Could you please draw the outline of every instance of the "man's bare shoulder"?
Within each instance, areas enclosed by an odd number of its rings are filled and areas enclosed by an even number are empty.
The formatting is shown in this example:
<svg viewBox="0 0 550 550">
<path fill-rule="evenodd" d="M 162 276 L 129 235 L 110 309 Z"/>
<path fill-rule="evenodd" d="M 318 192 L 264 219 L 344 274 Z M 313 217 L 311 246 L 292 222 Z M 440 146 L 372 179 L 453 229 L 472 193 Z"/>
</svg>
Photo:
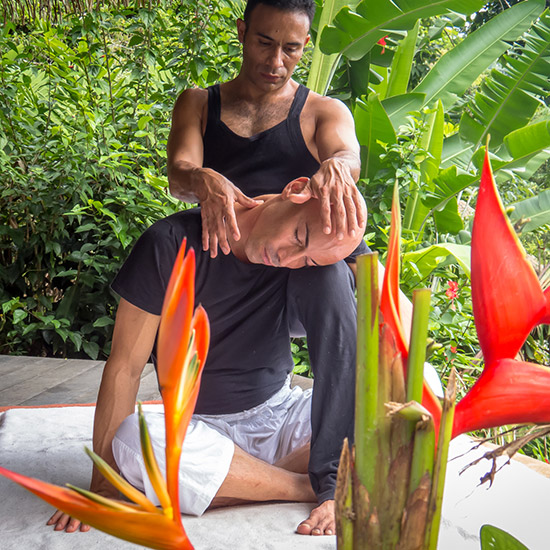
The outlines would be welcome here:
<svg viewBox="0 0 550 550">
<path fill-rule="evenodd" d="M 184 111 L 193 110 L 201 112 L 207 103 L 208 97 L 208 92 L 206 89 L 196 88 L 190 88 L 183 91 L 178 98 L 175 105 L 174 110 L 180 110 Z"/>
<path fill-rule="evenodd" d="M 335 98 L 324 96 L 312 91 L 310 91 L 307 102 L 307 107 L 317 120 L 321 120 L 337 116 L 338 117 L 350 117 L 351 115 L 349 108 L 341 101 Z"/>
</svg>

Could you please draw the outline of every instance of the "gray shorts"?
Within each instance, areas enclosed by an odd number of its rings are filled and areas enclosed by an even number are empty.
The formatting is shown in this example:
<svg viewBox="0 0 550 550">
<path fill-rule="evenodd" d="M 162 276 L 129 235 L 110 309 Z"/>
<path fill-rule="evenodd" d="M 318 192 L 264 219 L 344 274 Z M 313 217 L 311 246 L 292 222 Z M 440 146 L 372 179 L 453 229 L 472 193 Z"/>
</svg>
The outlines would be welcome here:
<svg viewBox="0 0 550 550">
<path fill-rule="evenodd" d="M 193 415 L 183 444 L 179 475 L 180 509 L 183 514 L 201 515 L 210 504 L 228 473 L 236 444 L 250 455 L 272 464 L 309 442 L 311 435 L 311 389 L 304 391 L 297 386 L 291 389 L 288 380 L 282 389 L 261 405 L 238 413 L 222 415 Z M 149 481 L 141 453 L 138 419 L 136 412 L 124 420 L 114 438 L 112 448 L 116 462 L 123 476 L 134 486 L 145 493 L 152 502 L 159 506 L 158 499 Z M 160 470 L 165 473 L 165 433 L 164 416 L 162 412 L 144 412 Z"/>
</svg>

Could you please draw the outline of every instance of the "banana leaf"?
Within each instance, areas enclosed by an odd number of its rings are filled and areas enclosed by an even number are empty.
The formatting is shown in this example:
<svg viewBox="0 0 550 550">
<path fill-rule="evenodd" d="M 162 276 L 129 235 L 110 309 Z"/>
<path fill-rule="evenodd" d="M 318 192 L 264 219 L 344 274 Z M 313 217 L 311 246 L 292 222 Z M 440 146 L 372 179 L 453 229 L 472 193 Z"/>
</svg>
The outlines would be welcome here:
<svg viewBox="0 0 550 550">
<path fill-rule="evenodd" d="M 483 72 L 509 48 L 509 42 L 513 42 L 522 36 L 544 9 L 544 0 L 526 0 L 502 12 L 471 34 L 455 47 L 441 57 L 414 91 L 426 94 L 426 104 L 431 104 L 439 98 L 447 109 L 454 104 Z"/>
<path fill-rule="evenodd" d="M 550 189 L 542 192 L 538 195 L 513 204 L 514 209 L 510 216 L 511 222 L 515 224 L 522 221 L 526 221 L 525 225 L 521 225 L 521 232 L 524 233 L 538 228 L 544 225 L 550 225 Z"/>
<path fill-rule="evenodd" d="M 379 39 L 394 31 L 407 31 L 415 25 L 418 19 L 430 17 L 452 12 L 466 14 L 472 13 L 483 7 L 484 1 L 476 0 L 441 0 L 433 2 L 428 0 L 381 0 L 375 3 L 370 0 L 364 0 L 356 6 L 355 11 L 346 6 L 339 11 L 331 25 L 322 30 L 320 42 L 321 51 L 326 54 L 332 54 L 339 53 L 350 59 L 361 59 Z"/>
<path fill-rule="evenodd" d="M 546 10 L 539 19 L 521 39 L 521 52 L 504 56 L 504 61 L 501 67 L 492 70 L 473 99 L 469 102 L 460 122 L 460 134 L 463 139 L 474 144 L 474 149 L 478 148 L 488 133 L 491 137 L 491 147 L 494 148 L 502 143 L 506 135 L 528 124 L 540 103 L 550 92 L 550 11 Z"/>
</svg>

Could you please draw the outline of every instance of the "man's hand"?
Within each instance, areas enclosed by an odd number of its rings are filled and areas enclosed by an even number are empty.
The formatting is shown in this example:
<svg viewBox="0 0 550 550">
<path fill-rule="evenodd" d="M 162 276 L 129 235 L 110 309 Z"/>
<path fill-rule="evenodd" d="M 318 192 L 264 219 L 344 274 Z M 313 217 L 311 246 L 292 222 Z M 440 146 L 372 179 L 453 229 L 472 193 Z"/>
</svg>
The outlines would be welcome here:
<svg viewBox="0 0 550 550">
<path fill-rule="evenodd" d="M 46 525 L 54 525 L 54 531 L 64 531 L 68 533 L 72 533 L 77 531 L 86 532 L 90 530 L 90 526 L 81 522 L 79 519 L 74 518 L 60 510 L 56 510 L 56 512 L 51 516 Z M 95 490 L 91 487 L 90 490 L 95 493 L 106 498 L 115 499 L 119 499 L 120 495 L 118 491 L 109 484 L 107 489 L 101 489 Z M 107 485 L 106 481 L 103 485 Z"/>
<path fill-rule="evenodd" d="M 229 233 L 234 240 L 239 240 L 241 235 L 237 224 L 234 207 L 236 202 L 247 208 L 252 208 L 264 202 L 248 197 L 226 178 L 220 174 L 210 169 L 201 169 L 205 176 L 199 199 L 201 207 L 202 227 L 202 243 L 204 251 L 210 250 L 210 256 L 214 259 L 217 255 L 219 246 L 223 253 L 227 255 L 231 250 L 228 238 Z"/>
<path fill-rule="evenodd" d="M 56 511 L 51 517 L 48 521 L 46 525 L 55 525 L 54 528 L 55 531 L 61 531 L 63 530 L 69 533 L 75 532 L 79 530 L 82 532 L 90 531 L 90 526 L 82 523 L 78 519 L 74 518 L 60 510 L 56 510 Z"/>
<path fill-rule="evenodd" d="M 330 234 L 333 229 L 333 221 L 338 239 L 343 239 L 346 230 L 352 236 L 365 225 L 367 213 L 364 202 L 356 185 L 347 161 L 334 156 L 322 162 L 318 171 L 310 180 L 303 180 L 301 191 L 296 189 L 286 189 L 283 193 L 293 202 L 299 203 L 304 202 L 313 196 L 321 201 L 321 215 L 324 233 Z"/>
</svg>

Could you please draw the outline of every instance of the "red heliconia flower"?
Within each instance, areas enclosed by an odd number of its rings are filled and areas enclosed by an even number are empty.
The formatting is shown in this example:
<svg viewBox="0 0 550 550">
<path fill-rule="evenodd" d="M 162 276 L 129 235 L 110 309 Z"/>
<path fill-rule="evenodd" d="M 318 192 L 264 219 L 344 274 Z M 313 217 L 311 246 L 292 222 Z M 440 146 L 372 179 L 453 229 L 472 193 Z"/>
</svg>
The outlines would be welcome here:
<svg viewBox="0 0 550 550">
<path fill-rule="evenodd" d="M 80 489 L 59 487 L 0 468 L 0 474 L 16 482 L 54 506 L 89 525 L 134 543 L 164 550 L 194 550 L 182 525 L 179 510 L 178 475 L 182 444 L 197 398 L 202 371 L 206 358 L 210 334 L 207 316 L 202 306 L 197 307 L 193 316 L 194 298 L 195 258 L 193 248 L 185 255 L 186 241 L 184 240 L 177 256 L 165 296 L 158 336 L 158 375 L 164 404 L 166 432 L 166 481 L 162 479 L 145 425 L 141 432 L 143 454 L 150 480 L 160 500 L 161 508 L 157 508 L 145 495 L 135 489 L 98 457 L 89 451 L 96 465 L 109 481 L 133 502 L 129 503 L 108 499 Z M 145 424 L 140 409 L 140 424 Z"/>
<path fill-rule="evenodd" d="M 485 362 L 484 370 L 480 378 L 456 407 L 453 431 L 453 437 L 464 432 L 506 424 L 550 422 L 550 368 L 514 359 L 532 329 L 540 323 L 550 323 L 550 288 L 544 292 L 504 211 L 497 192 L 488 156 L 486 152 L 473 228 L 471 274 L 473 310 L 476 327 Z"/>
<path fill-rule="evenodd" d="M 378 44 L 382 46 L 382 50 L 381 53 L 384 54 L 385 52 L 386 42 L 385 38 L 386 39 L 388 35 L 386 35 L 377 41 L 377 45 Z"/>
<path fill-rule="evenodd" d="M 458 296 L 458 283 L 455 281 L 448 281 L 448 287 L 445 293 L 447 297 L 451 300 L 455 300 Z"/>
</svg>

